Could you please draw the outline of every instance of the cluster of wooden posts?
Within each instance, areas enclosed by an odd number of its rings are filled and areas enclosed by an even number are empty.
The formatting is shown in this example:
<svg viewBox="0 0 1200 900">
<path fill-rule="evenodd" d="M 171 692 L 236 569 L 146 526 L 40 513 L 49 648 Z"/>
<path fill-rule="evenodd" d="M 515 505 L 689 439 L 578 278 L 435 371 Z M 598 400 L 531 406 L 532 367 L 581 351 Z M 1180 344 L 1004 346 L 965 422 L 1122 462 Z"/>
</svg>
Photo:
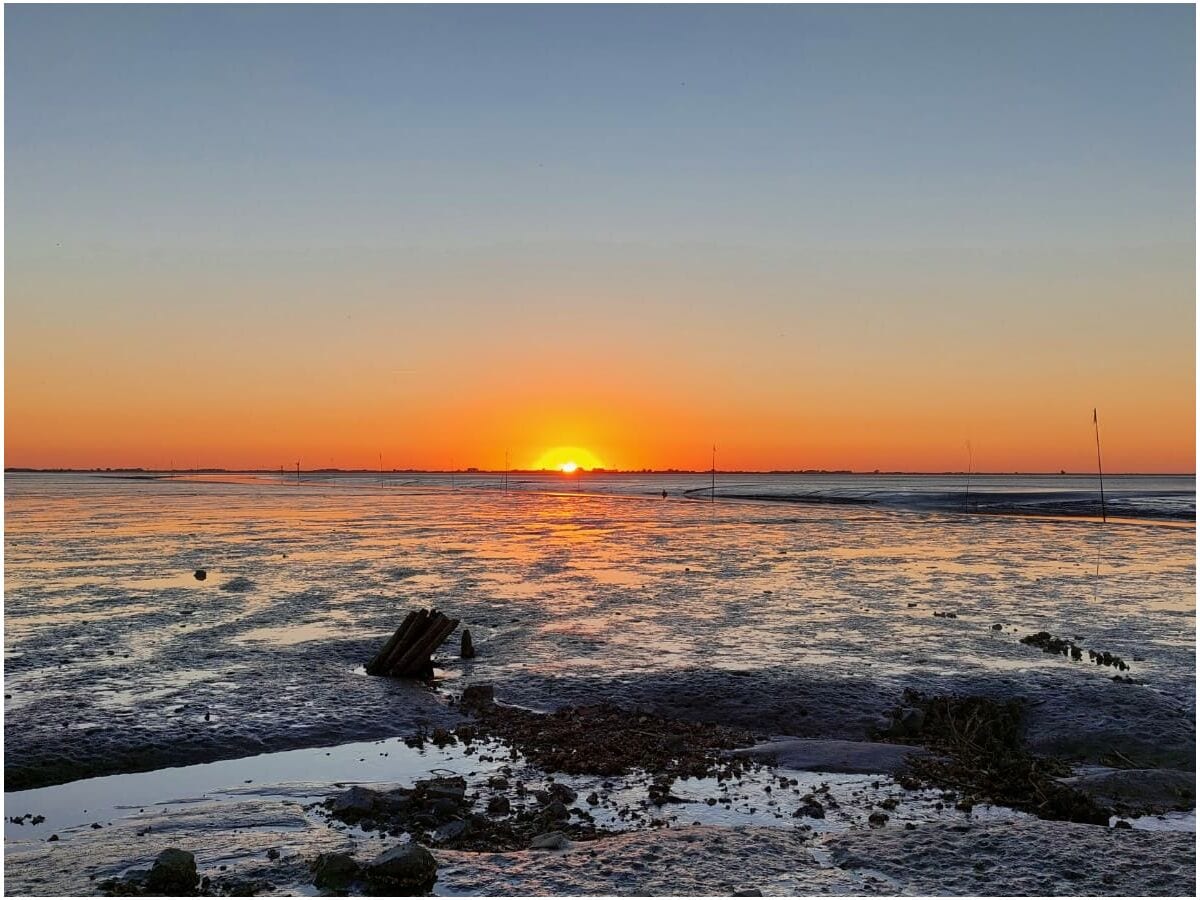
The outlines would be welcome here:
<svg viewBox="0 0 1200 900">
<path fill-rule="evenodd" d="M 432 672 L 431 655 L 459 625 L 459 620 L 449 618 L 436 610 L 422 610 L 409 613 L 402 623 L 366 667 L 367 674 L 403 677 L 424 677 Z"/>
</svg>

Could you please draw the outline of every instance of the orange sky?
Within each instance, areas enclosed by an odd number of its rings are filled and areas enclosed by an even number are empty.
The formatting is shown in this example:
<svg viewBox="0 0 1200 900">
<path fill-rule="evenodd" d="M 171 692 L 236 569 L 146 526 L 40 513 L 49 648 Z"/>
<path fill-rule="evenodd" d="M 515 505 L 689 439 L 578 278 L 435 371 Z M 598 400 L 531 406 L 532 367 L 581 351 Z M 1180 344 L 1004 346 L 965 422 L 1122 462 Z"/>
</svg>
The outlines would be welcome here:
<svg viewBox="0 0 1200 900">
<path fill-rule="evenodd" d="M 721 468 L 836 468 L 929 471 L 964 469 L 971 440 L 977 471 L 1089 471 L 1095 466 L 1090 407 L 1099 405 L 1107 470 L 1192 472 L 1195 449 L 1193 334 L 1152 318 L 1059 319 L 1039 313 L 1037 296 L 1020 307 L 1003 301 L 1003 286 L 977 290 L 983 305 L 948 322 L 938 309 L 922 309 L 899 285 L 843 315 L 814 316 L 802 307 L 768 315 L 733 284 L 690 282 L 659 306 L 644 308 L 619 294 L 568 297 L 569 286 L 547 277 L 540 303 L 521 306 L 493 285 L 477 289 L 495 302 L 495 319 L 465 320 L 452 299 L 420 318 L 367 296 L 295 318 L 284 302 L 253 303 L 259 287 L 196 285 L 195 296 L 155 310 L 164 288 L 135 273 L 118 272 L 88 287 L 93 301 L 69 318 L 24 298 L 50 297 L 67 276 L 54 274 L 10 285 L 6 322 L 5 465 L 37 466 L 248 467 L 376 467 L 380 451 L 388 468 L 502 467 L 507 446 L 514 467 L 532 466 L 552 446 L 585 447 L 609 468 L 706 468 L 714 440 Z M 1089 295 L 1117 299 L 1138 285 L 1087 283 Z M 672 308 L 691 286 L 705 313 L 691 316 Z M 770 288 L 769 294 L 806 291 L 799 278 L 794 286 Z M 226 298 L 219 307 L 203 300 L 209 290 Z M 1188 325 L 1188 305 L 1180 301 L 1177 320 Z"/>
</svg>

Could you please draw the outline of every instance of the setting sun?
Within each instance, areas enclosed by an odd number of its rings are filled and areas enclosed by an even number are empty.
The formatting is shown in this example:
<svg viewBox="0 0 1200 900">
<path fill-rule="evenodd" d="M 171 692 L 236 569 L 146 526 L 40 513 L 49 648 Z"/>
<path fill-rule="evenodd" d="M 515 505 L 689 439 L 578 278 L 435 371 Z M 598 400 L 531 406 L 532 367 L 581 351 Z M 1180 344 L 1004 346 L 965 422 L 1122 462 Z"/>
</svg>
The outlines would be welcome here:
<svg viewBox="0 0 1200 900">
<path fill-rule="evenodd" d="M 558 446 L 545 451 L 530 468 L 537 470 L 548 470 L 571 474 L 581 470 L 592 470 L 604 467 L 604 463 L 593 453 L 584 448 L 573 446 Z"/>
</svg>

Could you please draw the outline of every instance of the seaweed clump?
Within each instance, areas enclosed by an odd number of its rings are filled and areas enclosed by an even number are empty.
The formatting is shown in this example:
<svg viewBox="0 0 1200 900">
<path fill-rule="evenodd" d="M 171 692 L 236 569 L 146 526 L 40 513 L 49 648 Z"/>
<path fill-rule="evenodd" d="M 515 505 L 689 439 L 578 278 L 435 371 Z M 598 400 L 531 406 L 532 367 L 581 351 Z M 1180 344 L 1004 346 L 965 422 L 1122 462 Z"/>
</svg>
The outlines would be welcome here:
<svg viewBox="0 0 1200 900">
<path fill-rule="evenodd" d="M 966 795 L 965 803 L 985 802 L 1017 809 L 1045 819 L 1103 825 L 1108 825 L 1111 811 L 1082 792 L 1056 780 L 1071 773 L 1068 766 L 1061 761 L 1032 755 L 1023 744 L 1024 703 L 1019 699 L 999 700 L 976 696 L 928 696 L 908 688 L 903 695 L 905 707 L 923 712 L 918 741 L 934 751 L 934 755 L 912 758 L 909 763 L 910 777 L 929 784 L 955 787 Z"/>
</svg>

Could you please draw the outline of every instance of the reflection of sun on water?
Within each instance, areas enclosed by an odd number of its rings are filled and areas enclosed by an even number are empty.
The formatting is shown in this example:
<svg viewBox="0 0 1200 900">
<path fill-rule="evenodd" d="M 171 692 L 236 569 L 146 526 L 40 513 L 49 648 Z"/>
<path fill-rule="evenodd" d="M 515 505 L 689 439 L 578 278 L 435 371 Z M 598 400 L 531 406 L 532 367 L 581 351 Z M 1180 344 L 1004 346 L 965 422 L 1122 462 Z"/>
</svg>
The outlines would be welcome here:
<svg viewBox="0 0 1200 900">
<path fill-rule="evenodd" d="M 594 454 L 585 448 L 574 446 L 560 446 L 546 450 L 530 468 L 536 470 L 557 471 L 566 474 L 572 474 L 581 471 L 593 470 L 605 467 L 604 463 Z"/>
</svg>

